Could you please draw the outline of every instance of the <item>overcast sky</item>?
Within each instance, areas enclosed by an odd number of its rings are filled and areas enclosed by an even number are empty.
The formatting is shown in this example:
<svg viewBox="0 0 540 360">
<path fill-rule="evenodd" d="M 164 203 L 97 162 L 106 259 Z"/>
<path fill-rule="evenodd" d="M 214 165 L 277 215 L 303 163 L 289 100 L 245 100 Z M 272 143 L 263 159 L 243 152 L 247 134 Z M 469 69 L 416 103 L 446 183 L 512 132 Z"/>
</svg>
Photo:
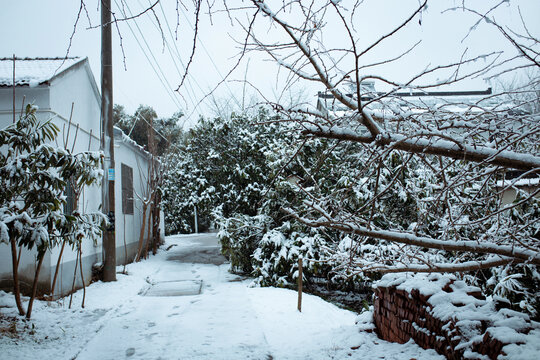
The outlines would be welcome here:
<svg viewBox="0 0 540 360">
<path fill-rule="evenodd" d="M 247 18 L 240 10 L 234 14 L 240 19 L 230 19 L 226 13 L 219 12 L 210 17 L 203 14 L 200 25 L 200 40 L 188 80 L 179 94 L 174 92 L 181 80 L 181 75 L 190 55 L 194 21 L 193 10 L 180 7 L 179 26 L 176 30 L 177 16 L 175 0 L 162 0 L 154 9 L 166 40 L 165 46 L 159 28 L 151 12 L 132 20 L 118 25 L 122 39 L 126 70 L 117 32 L 114 33 L 114 102 L 124 105 L 129 113 L 133 113 L 139 104 L 152 105 L 162 118 L 180 110 L 186 114 L 188 123 L 194 123 L 199 115 L 213 116 L 214 108 L 212 98 L 207 98 L 202 105 L 196 106 L 207 93 L 216 86 L 236 61 L 238 46 L 233 39 L 242 40 L 243 32 L 237 21 L 247 24 Z M 495 50 L 514 51 L 505 39 L 488 24 L 481 23 L 473 33 L 463 40 L 476 18 L 461 11 L 441 12 L 448 8 L 461 5 L 461 0 L 440 0 L 431 2 L 420 23 L 416 21 L 385 47 L 372 55 L 374 59 L 391 56 L 420 40 L 421 44 L 406 61 L 381 69 L 385 76 L 399 79 L 427 66 L 457 60 L 466 47 L 470 55 L 490 52 Z M 75 0 L 1 0 L 0 31 L 2 38 L 0 49 L 0 57 L 60 57 L 65 55 L 81 3 Z M 356 26 L 366 44 L 400 23 L 419 4 L 418 0 L 366 0 L 361 9 L 364 14 Z M 252 55 L 245 58 L 230 80 L 241 80 L 245 77 L 273 101 L 280 95 L 283 79 L 277 77 L 277 66 L 262 55 Z M 86 14 L 82 12 L 70 50 L 70 55 L 88 57 L 98 85 L 100 84 L 100 28 L 90 28 Z M 493 15 L 500 22 L 518 30 L 522 29 L 517 8 L 521 9 L 525 21 L 533 35 L 540 36 L 540 0 L 511 0 Z M 214 97 L 215 102 L 222 104 L 229 102 L 232 108 L 241 107 L 242 103 L 244 87 L 238 82 L 230 81 L 219 88 Z M 135 14 L 149 4 L 150 0 L 129 0 L 129 8 L 119 9 L 112 0 L 116 16 L 120 18 L 125 10 L 128 16 Z M 85 0 L 91 25 L 96 26 L 99 22 L 98 0 Z M 295 89 L 314 102 L 316 91 L 324 89 L 312 84 L 297 84 Z M 256 30 L 261 36 L 277 34 L 266 20 L 260 22 Z M 330 30 L 324 39 L 331 43 L 344 40 L 342 29 Z M 460 85 L 473 89 L 484 89 L 491 85 L 480 79 Z M 468 0 L 469 5 L 489 7 L 499 1 Z M 250 2 L 227 1 L 228 7 L 250 5 Z M 352 1 L 342 1 L 343 6 L 348 7 Z M 247 86 L 246 93 L 253 94 Z"/>
</svg>

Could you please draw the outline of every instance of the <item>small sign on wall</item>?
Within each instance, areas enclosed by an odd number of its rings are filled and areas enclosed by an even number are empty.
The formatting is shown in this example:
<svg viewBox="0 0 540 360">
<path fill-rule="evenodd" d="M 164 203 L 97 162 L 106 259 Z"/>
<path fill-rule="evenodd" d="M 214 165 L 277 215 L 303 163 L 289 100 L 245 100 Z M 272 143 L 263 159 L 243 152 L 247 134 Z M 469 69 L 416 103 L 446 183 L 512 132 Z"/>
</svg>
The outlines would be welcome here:
<svg viewBox="0 0 540 360">
<path fill-rule="evenodd" d="M 111 181 L 115 181 L 115 169 L 113 168 L 109 168 L 108 171 L 108 180 Z"/>
</svg>

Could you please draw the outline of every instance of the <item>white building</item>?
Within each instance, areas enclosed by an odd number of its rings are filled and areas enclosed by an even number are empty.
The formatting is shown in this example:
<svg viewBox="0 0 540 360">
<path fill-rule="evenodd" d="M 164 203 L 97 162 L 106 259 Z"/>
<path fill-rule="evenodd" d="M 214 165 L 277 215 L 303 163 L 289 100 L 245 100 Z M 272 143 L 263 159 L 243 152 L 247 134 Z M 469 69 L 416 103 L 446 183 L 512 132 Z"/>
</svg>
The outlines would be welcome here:
<svg viewBox="0 0 540 360">
<path fill-rule="evenodd" d="M 31 103 L 38 107 L 37 115 L 39 120 L 51 120 L 59 127 L 61 131 L 56 141 L 59 146 L 73 148 L 75 152 L 100 149 L 101 139 L 101 96 L 88 62 L 87 58 L 51 59 L 36 58 L 32 59 L 17 59 L 15 63 L 15 101 L 16 115 L 19 116 L 23 104 Z M 115 209 L 116 248 L 117 265 L 133 261 L 136 253 L 143 216 L 141 199 L 147 192 L 147 178 L 150 155 L 118 129 L 114 129 L 116 178 L 115 189 L 116 204 Z M 0 126 L 4 127 L 12 123 L 13 115 L 13 59 L 0 59 Z M 61 260 L 55 294 L 68 294 L 71 290 L 74 277 L 77 252 L 66 246 Z M 87 285 L 91 279 L 93 265 L 102 261 L 102 239 L 96 243 L 86 238 L 82 244 L 82 260 L 84 280 Z M 56 248 L 46 254 L 40 274 L 39 293 L 50 293 L 60 249 Z M 19 266 L 19 274 L 23 291 L 32 284 L 36 264 L 36 251 L 23 251 Z M 94 186 L 85 188 L 78 205 L 80 212 L 89 212 L 99 210 L 102 200 L 102 187 Z M 0 288 L 12 288 L 12 264 L 10 248 L 7 244 L 0 244 Z M 77 268 L 76 288 L 80 288 L 82 284 L 80 273 Z"/>
</svg>

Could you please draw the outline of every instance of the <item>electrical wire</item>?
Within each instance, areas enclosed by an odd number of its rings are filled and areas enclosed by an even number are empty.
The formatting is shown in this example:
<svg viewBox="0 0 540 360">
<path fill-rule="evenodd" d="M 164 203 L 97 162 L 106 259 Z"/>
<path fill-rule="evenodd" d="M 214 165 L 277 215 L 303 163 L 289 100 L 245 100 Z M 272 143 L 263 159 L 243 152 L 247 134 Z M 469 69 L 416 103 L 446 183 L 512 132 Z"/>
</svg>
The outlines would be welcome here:
<svg viewBox="0 0 540 360">
<path fill-rule="evenodd" d="M 131 26 L 129 21 L 126 23 L 129 29 L 147 60 L 152 68 L 156 76 L 163 86 L 166 92 L 169 96 L 175 105 L 181 110 L 181 105 L 179 101 L 175 95 L 176 95 L 167 79 L 167 77 L 165 76 L 148 43 L 135 18 L 132 22 L 134 23 L 151 56 L 155 63 L 155 67 L 150 59 L 145 49 L 142 45 L 138 37 Z M 127 17 L 127 15 L 123 8 L 119 6 L 117 0 L 115 0 L 116 7 L 118 7 L 125 17 Z M 132 17 L 132 13 L 127 3 L 125 3 L 127 9 Z"/>
<path fill-rule="evenodd" d="M 168 40 L 164 35 L 163 39 L 173 63 L 179 76 L 182 76 L 182 72 L 179 68 L 177 63 L 177 59 L 179 60 L 183 68 L 186 69 L 181 59 L 179 51 L 171 31 L 169 23 L 162 6 L 160 1 L 159 5 L 161 9 L 166 26 L 167 24 L 168 33 L 170 36 L 176 49 L 176 56 L 174 55 Z M 188 77 L 188 82 L 189 88 L 185 94 L 189 99 L 193 107 L 196 108 L 197 103 L 195 99 L 196 95 L 191 82 Z M 159 26 L 155 20 L 148 14 L 153 25 L 160 31 Z M 201 91 L 200 84 L 196 83 Z M 189 90 L 192 90 L 190 95 Z M 143 5 L 138 1 L 141 6 Z M 200 111 L 198 114 L 200 115 Z"/>
<path fill-rule="evenodd" d="M 204 51 L 213 65 L 215 69 L 222 81 L 224 80 L 224 77 L 214 61 L 212 57 L 204 44 L 203 40 L 199 38 L 199 41 Z M 227 82 L 224 82 L 224 83 L 228 90 L 231 97 L 235 102 L 240 109 L 241 105 L 239 101 L 233 93 L 229 86 Z M 182 14 L 193 31 L 195 31 L 194 27 L 184 12 L 181 12 Z"/>
<path fill-rule="evenodd" d="M 160 1 L 159 5 L 164 19 L 167 26 L 168 32 L 174 46 L 175 51 L 176 49 L 176 55 L 185 72 L 186 67 L 183 61 L 179 51 L 175 37 L 173 36 L 171 28 L 166 15 L 165 14 L 165 13 L 162 5 Z M 190 88 L 195 99 L 195 96 L 196 98 L 190 78 L 194 78 L 193 77 L 191 73 L 189 73 L 187 79 L 188 85 Z M 203 92 L 203 90 L 198 82 L 195 81 L 195 83 L 201 92 Z M 182 76 L 182 74 L 179 70 L 179 75 Z M 173 57 L 171 53 L 171 57 L 175 58 Z M 169 46 L 169 50 L 170 52 L 170 48 Z"/>
</svg>

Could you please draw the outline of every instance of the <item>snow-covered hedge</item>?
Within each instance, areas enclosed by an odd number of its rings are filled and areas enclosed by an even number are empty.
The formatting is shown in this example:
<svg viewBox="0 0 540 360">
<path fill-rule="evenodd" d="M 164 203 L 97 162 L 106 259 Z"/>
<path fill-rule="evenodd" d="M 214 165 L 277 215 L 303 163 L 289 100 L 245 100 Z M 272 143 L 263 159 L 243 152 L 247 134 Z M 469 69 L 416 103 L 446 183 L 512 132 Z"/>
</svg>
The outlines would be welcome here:
<svg viewBox="0 0 540 360">
<path fill-rule="evenodd" d="M 222 253 L 228 258 L 231 263 L 232 269 L 235 272 L 247 274 L 251 274 L 253 270 L 253 255 L 260 243 L 260 240 L 268 230 L 270 224 L 272 219 L 265 215 L 251 216 L 240 214 L 229 218 L 221 217 L 217 217 L 218 226 L 220 230 L 217 235 L 222 247 Z"/>
<path fill-rule="evenodd" d="M 516 199 L 509 210 L 501 211 L 498 181 L 506 175 L 488 166 L 480 167 L 464 162 L 435 157 L 419 157 L 389 148 L 369 152 L 363 144 L 316 138 L 304 138 L 295 124 L 282 120 L 268 110 L 261 110 L 255 115 L 234 114 L 228 119 L 202 120 L 188 135 L 180 150 L 170 155 L 166 161 L 169 166 L 164 188 L 164 202 L 168 232 L 192 232 L 195 206 L 200 224 L 216 223 L 224 252 L 230 260 L 234 271 L 256 276 L 261 285 L 285 285 L 294 283 L 298 257 L 303 256 L 307 283 L 314 276 L 334 285 L 345 285 L 380 278 L 380 269 L 416 267 L 433 268 L 432 264 L 453 266 L 500 259 L 474 251 L 461 252 L 409 245 L 348 232 L 353 227 L 383 231 L 414 237 L 423 237 L 453 243 L 474 240 L 483 243 L 505 246 L 537 238 L 540 230 L 540 200 L 527 198 L 527 194 L 518 189 Z M 481 287 L 486 294 L 497 294 L 508 299 L 516 309 L 523 309 L 533 316 L 539 316 L 539 279 L 537 266 L 511 263 L 506 265 L 463 275 L 468 284 Z M 341 225 L 341 229 L 327 229 L 329 223 Z M 314 228 L 302 223 L 302 218 L 312 223 Z"/>
<path fill-rule="evenodd" d="M 263 286 L 273 285 L 282 286 L 294 285 L 298 277 L 298 262 L 299 258 L 303 258 L 303 278 L 308 282 L 313 277 L 326 277 L 331 267 L 320 261 L 326 257 L 324 247 L 326 246 L 326 242 L 319 234 L 309 235 L 294 232 L 287 236 L 278 229 L 274 229 L 264 234 L 253 255 L 253 273 L 257 278 L 257 283 Z M 288 223 L 281 227 L 287 227 Z"/>
</svg>

